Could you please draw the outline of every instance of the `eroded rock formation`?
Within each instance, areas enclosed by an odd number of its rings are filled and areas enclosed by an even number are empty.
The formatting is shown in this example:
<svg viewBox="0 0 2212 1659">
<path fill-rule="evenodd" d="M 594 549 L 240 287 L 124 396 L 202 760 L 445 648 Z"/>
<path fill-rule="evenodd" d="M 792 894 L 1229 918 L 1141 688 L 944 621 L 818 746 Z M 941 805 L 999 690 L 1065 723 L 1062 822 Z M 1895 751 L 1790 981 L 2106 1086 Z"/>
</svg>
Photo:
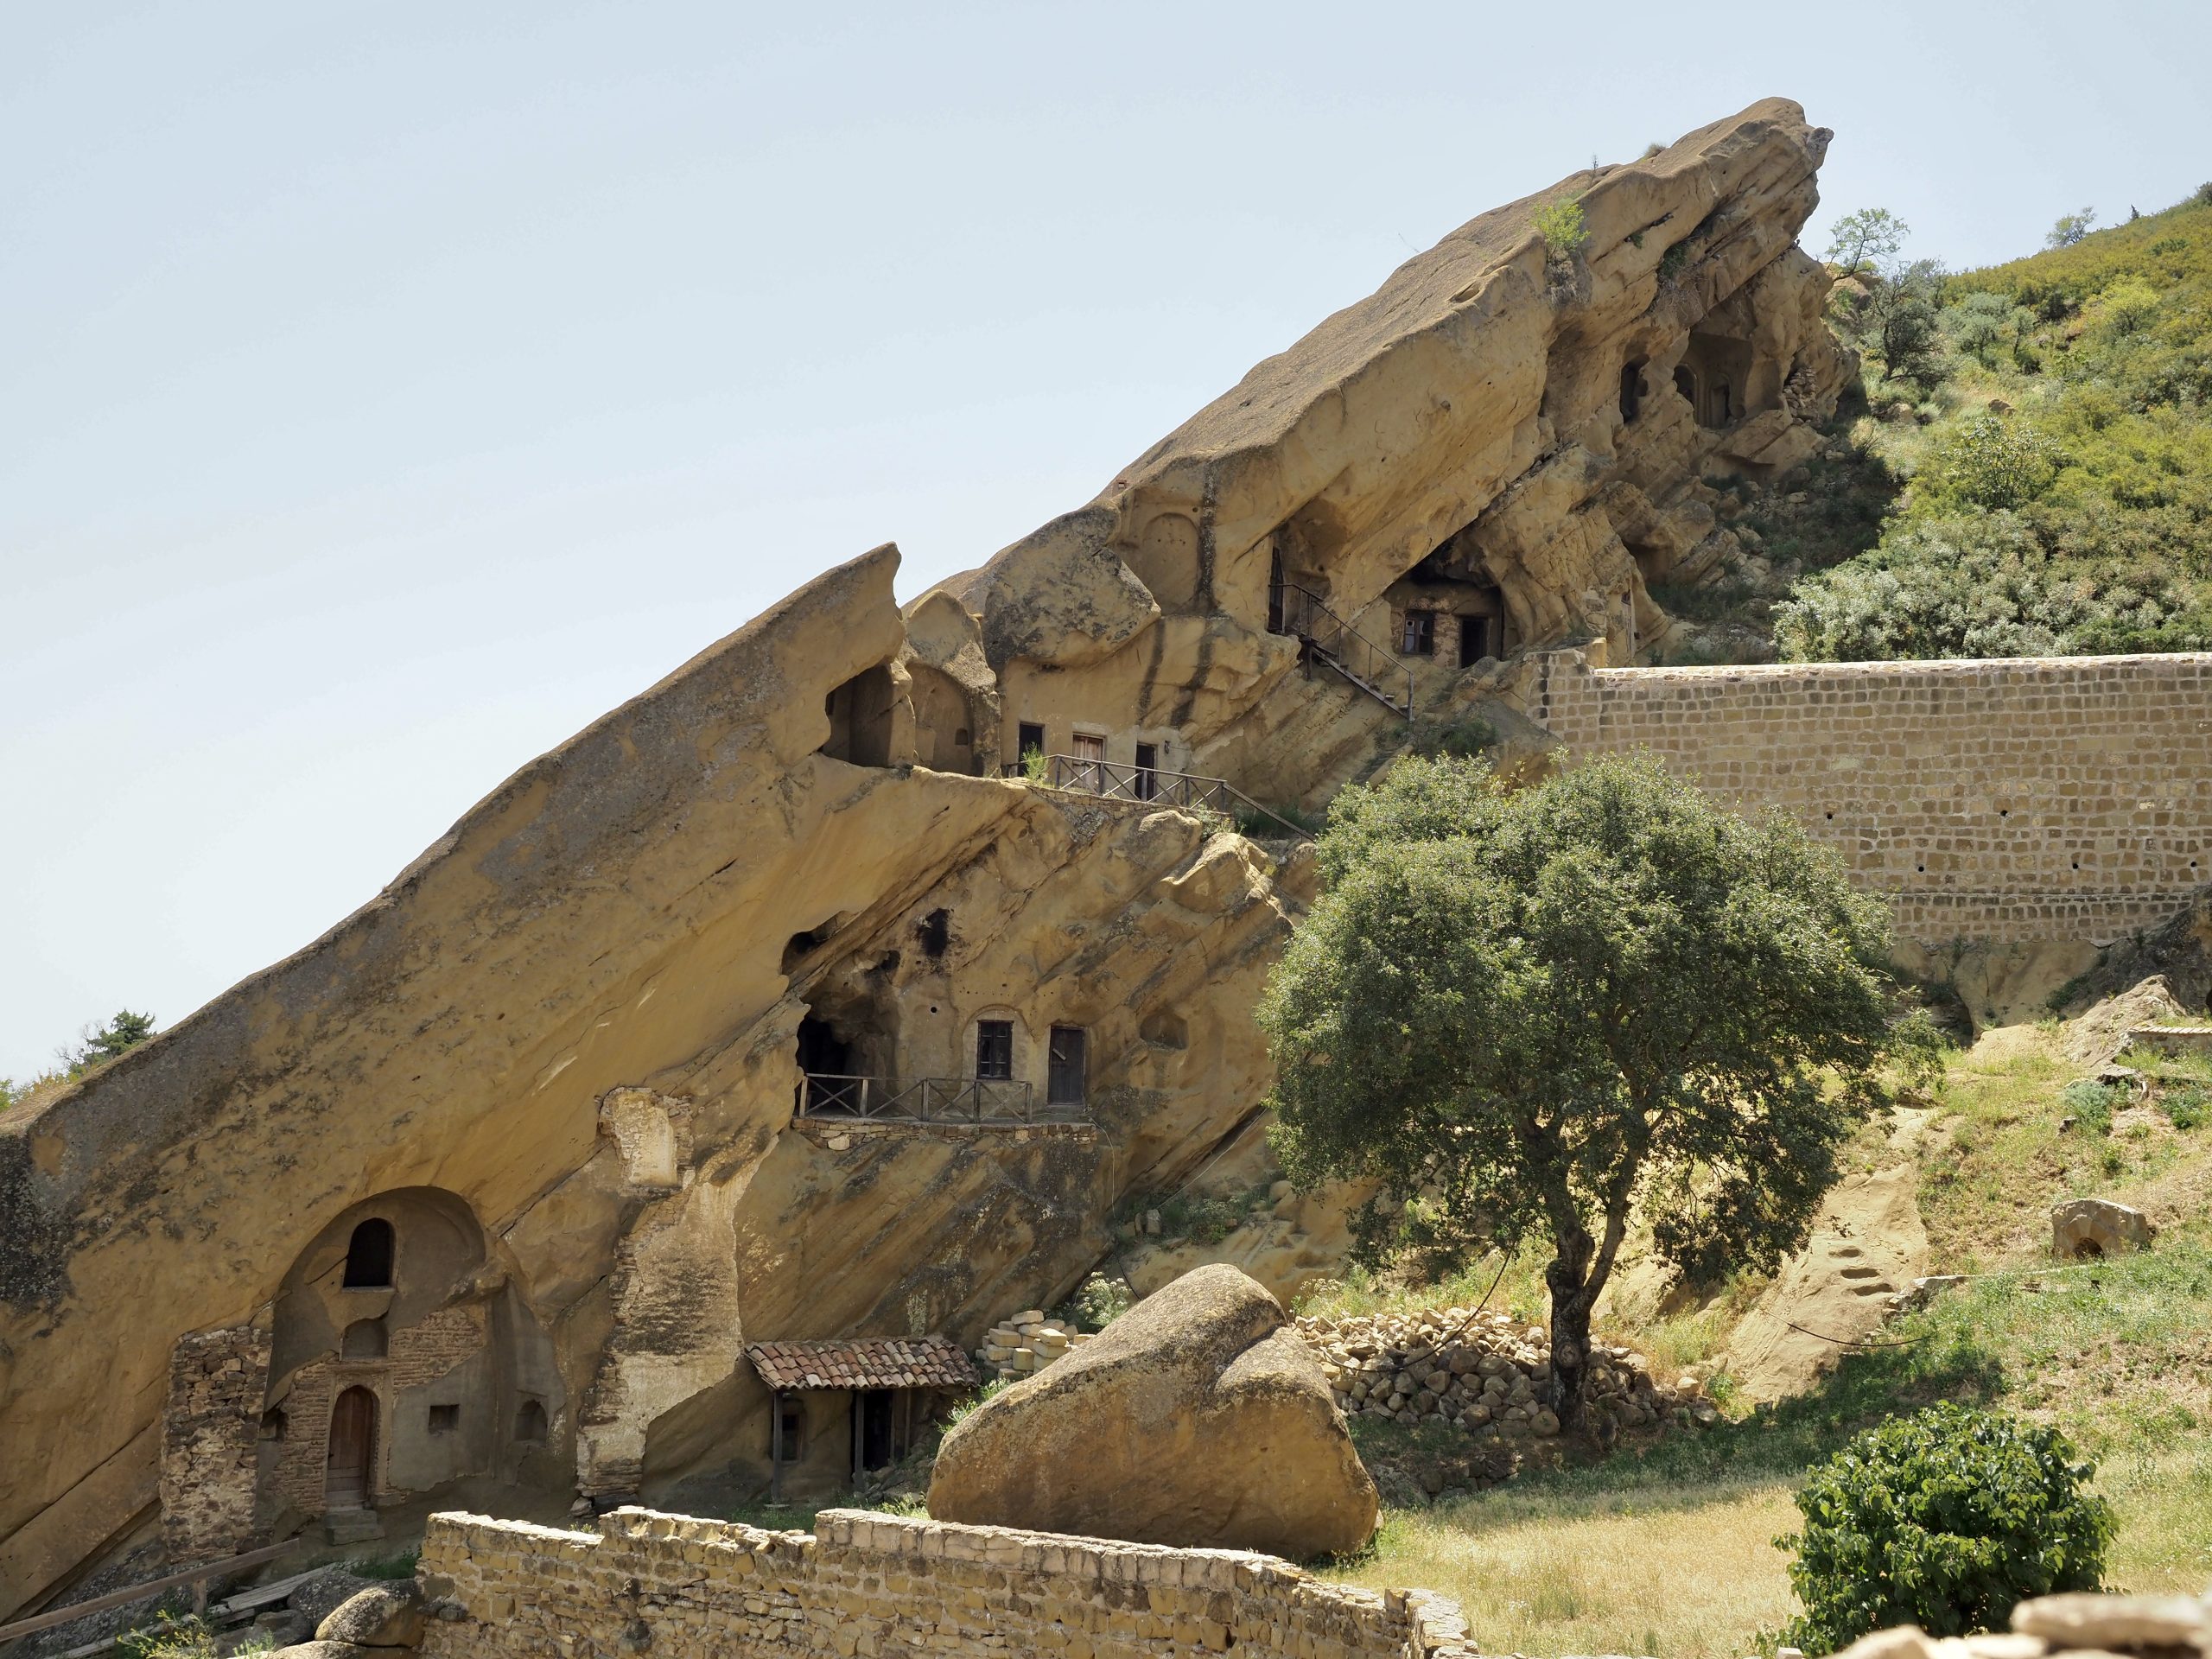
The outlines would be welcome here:
<svg viewBox="0 0 2212 1659">
<path fill-rule="evenodd" d="M 322 938 L 71 1089 L 0 1120 L 0 1616 L 152 1541 L 196 1560 L 321 1515 L 459 1489 L 550 1506 L 766 1481 L 771 1398 L 741 1357 L 746 1341 L 944 1331 L 968 1344 L 1005 1308 L 1051 1304 L 1105 1253 L 1118 1211 L 1178 1189 L 1219 1148 L 1249 1143 L 1268 1078 L 1250 1007 L 1310 884 L 1310 857 L 1173 804 L 1178 771 L 1216 774 L 1272 804 L 1315 801 L 1395 751 L 1410 713 L 1517 693 L 1521 652 L 1578 634 L 1631 656 L 1665 628 L 1648 584 L 1695 576 L 1728 550 L 1701 474 L 1792 461 L 1847 366 L 1816 321 L 1827 277 L 1796 247 L 1827 135 L 1770 100 L 1634 164 L 1597 169 L 1472 221 L 1193 417 L 1080 509 L 899 609 L 889 547 L 831 571 L 503 784 L 367 906 Z M 790 1478 L 834 1484 L 849 1467 L 855 1402 L 813 1399 L 791 1421 Z M 1580 198 L 1587 243 L 1548 250 L 1530 215 L 1560 195 Z M 1030 749 L 1072 758 L 1060 790 L 1019 776 Z M 1280 1241 L 1246 1256 L 1310 1272 L 1311 1255 Z"/>
</svg>

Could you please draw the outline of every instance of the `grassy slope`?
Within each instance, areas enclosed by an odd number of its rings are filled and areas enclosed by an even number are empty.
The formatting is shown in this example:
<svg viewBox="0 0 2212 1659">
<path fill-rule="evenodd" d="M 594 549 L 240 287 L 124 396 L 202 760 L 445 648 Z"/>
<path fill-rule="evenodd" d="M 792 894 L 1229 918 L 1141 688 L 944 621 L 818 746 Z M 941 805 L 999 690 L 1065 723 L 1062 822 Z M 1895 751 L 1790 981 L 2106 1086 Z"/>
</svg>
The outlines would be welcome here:
<svg viewBox="0 0 2212 1659">
<path fill-rule="evenodd" d="M 1491 1493 L 1389 1514 L 1376 1552 L 1333 1575 L 1369 1585 L 1427 1585 L 1460 1599 L 1484 1646 L 1492 1651 L 1693 1655 L 1750 1652 L 1794 1611 L 1783 1556 L 1770 1541 L 1796 1523 L 1791 1496 L 1805 1467 L 1884 1414 L 1945 1397 L 1993 1402 L 2063 1425 L 2100 1465 L 2098 1482 L 2123 1521 L 2110 1578 L 2125 1588 L 2199 1591 L 2212 1571 L 2212 1230 L 2203 1195 L 2212 1187 L 2212 1126 L 2178 1129 L 2157 1105 L 2121 1109 L 2104 1132 L 2064 1092 L 2082 1071 L 2063 1057 L 2059 1027 L 2009 1030 L 1952 1058 L 1921 1153 L 1922 1201 L 1936 1254 L 1931 1270 L 1991 1274 L 1886 1329 L 1888 1346 L 1851 1357 L 1812 1395 L 1742 1415 L 1711 1433 L 1667 1438 L 1644 1454 L 1525 1478 Z M 2136 1202 L 2171 1223 L 2153 1252 L 2077 1270 L 2049 1263 L 2043 1218 L 2050 1203 L 2088 1192 Z M 1616 1329 L 1659 1355 L 1684 1362 L 1719 1350 L 1743 1289 L 1702 1312 Z M 1490 1282 L 1478 1274 L 1429 1294 L 1352 1285 L 1325 1300 L 1344 1312 L 1395 1298 L 1471 1301 Z M 1535 1311 L 1541 1296 L 1518 1266 L 1498 1293 Z M 2178 1066 L 2165 1098 L 2183 1101 L 2196 1081 Z"/>
</svg>

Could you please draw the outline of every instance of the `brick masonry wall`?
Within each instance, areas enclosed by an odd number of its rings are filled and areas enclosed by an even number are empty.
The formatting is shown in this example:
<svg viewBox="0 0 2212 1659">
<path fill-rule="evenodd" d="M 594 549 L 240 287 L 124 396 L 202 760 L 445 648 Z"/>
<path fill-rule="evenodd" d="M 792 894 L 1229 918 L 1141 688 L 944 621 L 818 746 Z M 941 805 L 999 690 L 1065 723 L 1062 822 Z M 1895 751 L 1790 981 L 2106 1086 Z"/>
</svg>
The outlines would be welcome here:
<svg viewBox="0 0 2212 1659">
<path fill-rule="evenodd" d="M 1154 1659 L 1231 1650 L 1259 1659 L 1460 1659 L 1473 1653 L 1453 1605 L 1426 1592 L 1373 1592 L 1324 1584 L 1282 1560 L 1247 1552 L 1169 1548 L 840 1510 L 820 1513 L 815 1534 L 766 1532 L 739 1524 L 622 1509 L 601 1518 L 599 1534 L 575 1533 L 457 1513 L 432 1516 L 417 1568 L 430 1596 L 457 1603 L 461 1616 L 430 1621 L 421 1659 L 612 1659 L 644 1653 L 710 1656 L 1050 1654 L 1073 1659 Z"/>
<path fill-rule="evenodd" d="M 257 1439 L 270 1356 L 270 1332 L 248 1325 L 188 1334 L 173 1349 L 163 1419 L 159 1486 L 164 1544 L 172 1564 L 184 1565 L 243 1552 L 254 1544 Z"/>
<path fill-rule="evenodd" d="M 1899 937 L 1919 943 L 2110 940 L 2171 918 L 2212 875 L 2212 655 L 2187 655 L 1666 669 L 1593 670 L 1583 652 L 1566 651 L 1539 659 L 1530 714 L 1576 754 L 1645 749 L 1738 809 L 1780 808 L 1841 855 L 1856 881 L 1891 899 Z"/>
<path fill-rule="evenodd" d="M 370 1486 L 372 1504 L 391 1493 L 386 1473 L 401 1392 L 439 1379 L 482 1351 L 488 1341 L 486 1314 L 481 1304 L 467 1303 L 435 1310 L 415 1325 L 391 1332 L 387 1357 L 350 1361 L 329 1353 L 300 1368 L 281 1404 L 286 1421 L 284 1439 L 271 1482 L 272 1495 L 308 1516 L 324 1514 L 329 1431 L 333 1406 L 340 1392 L 356 1384 L 369 1388 L 377 1398 L 378 1409 Z"/>
</svg>

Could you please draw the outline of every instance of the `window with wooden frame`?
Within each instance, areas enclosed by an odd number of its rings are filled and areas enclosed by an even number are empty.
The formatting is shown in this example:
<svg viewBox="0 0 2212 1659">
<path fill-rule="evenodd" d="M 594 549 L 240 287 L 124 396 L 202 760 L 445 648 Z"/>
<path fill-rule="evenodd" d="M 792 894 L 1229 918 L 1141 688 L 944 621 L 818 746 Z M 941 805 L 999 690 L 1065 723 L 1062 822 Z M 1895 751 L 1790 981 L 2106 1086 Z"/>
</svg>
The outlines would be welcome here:
<svg viewBox="0 0 2212 1659">
<path fill-rule="evenodd" d="M 1433 656 L 1434 652 L 1436 613 L 1433 611 L 1408 609 L 1404 615 L 1401 649 L 1403 655 Z"/>
<path fill-rule="evenodd" d="M 1014 1076 L 1014 1054 L 1013 1022 L 1006 1020 L 982 1020 L 976 1025 L 975 1077 L 986 1081 L 1010 1081 Z"/>
</svg>

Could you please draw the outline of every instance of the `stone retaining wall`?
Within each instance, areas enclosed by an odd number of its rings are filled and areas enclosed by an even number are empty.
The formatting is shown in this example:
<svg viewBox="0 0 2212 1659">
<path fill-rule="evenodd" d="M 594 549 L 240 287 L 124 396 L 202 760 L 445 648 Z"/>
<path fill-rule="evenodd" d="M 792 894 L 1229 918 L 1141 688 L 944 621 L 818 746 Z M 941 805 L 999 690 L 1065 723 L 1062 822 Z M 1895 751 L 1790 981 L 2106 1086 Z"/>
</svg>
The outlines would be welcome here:
<svg viewBox="0 0 2212 1659">
<path fill-rule="evenodd" d="M 2212 654 L 1613 670 L 1593 667 L 1586 652 L 1568 650 L 1540 658 L 1530 713 L 1575 753 L 1645 750 L 1738 809 L 1781 808 L 1840 854 L 1856 880 L 1892 899 L 1899 937 L 1918 943 L 2109 940 L 2171 918 L 2212 875 Z"/>
<path fill-rule="evenodd" d="M 259 1429 L 270 1357 L 269 1329 L 245 1325 L 187 1334 L 172 1350 L 168 1386 L 162 1420 L 160 1490 L 163 1541 L 172 1564 L 195 1562 L 244 1552 L 256 1543 L 255 1506 Z"/>
<path fill-rule="evenodd" d="M 459 1514 L 432 1516 L 417 1567 L 428 1595 L 444 1605 L 423 1639 L 423 1659 L 610 1659 L 650 1652 L 692 1659 L 721 1656 L 1058 1655 L 1071 1659 L 1146 1659 L 1230 1650 L 1258 1659 L 1464 1659 L 1473 1653 L 1453 1605 L 1426 1592 L 1373 1592 L 1324 1584 L 1282 1560 L 1243 1551 L 1169 1548 L 840 1510 L 820 1513 L 812 1535 L 624 1508 L 601 1517 L 595 1535 Z"/>
</svg>

